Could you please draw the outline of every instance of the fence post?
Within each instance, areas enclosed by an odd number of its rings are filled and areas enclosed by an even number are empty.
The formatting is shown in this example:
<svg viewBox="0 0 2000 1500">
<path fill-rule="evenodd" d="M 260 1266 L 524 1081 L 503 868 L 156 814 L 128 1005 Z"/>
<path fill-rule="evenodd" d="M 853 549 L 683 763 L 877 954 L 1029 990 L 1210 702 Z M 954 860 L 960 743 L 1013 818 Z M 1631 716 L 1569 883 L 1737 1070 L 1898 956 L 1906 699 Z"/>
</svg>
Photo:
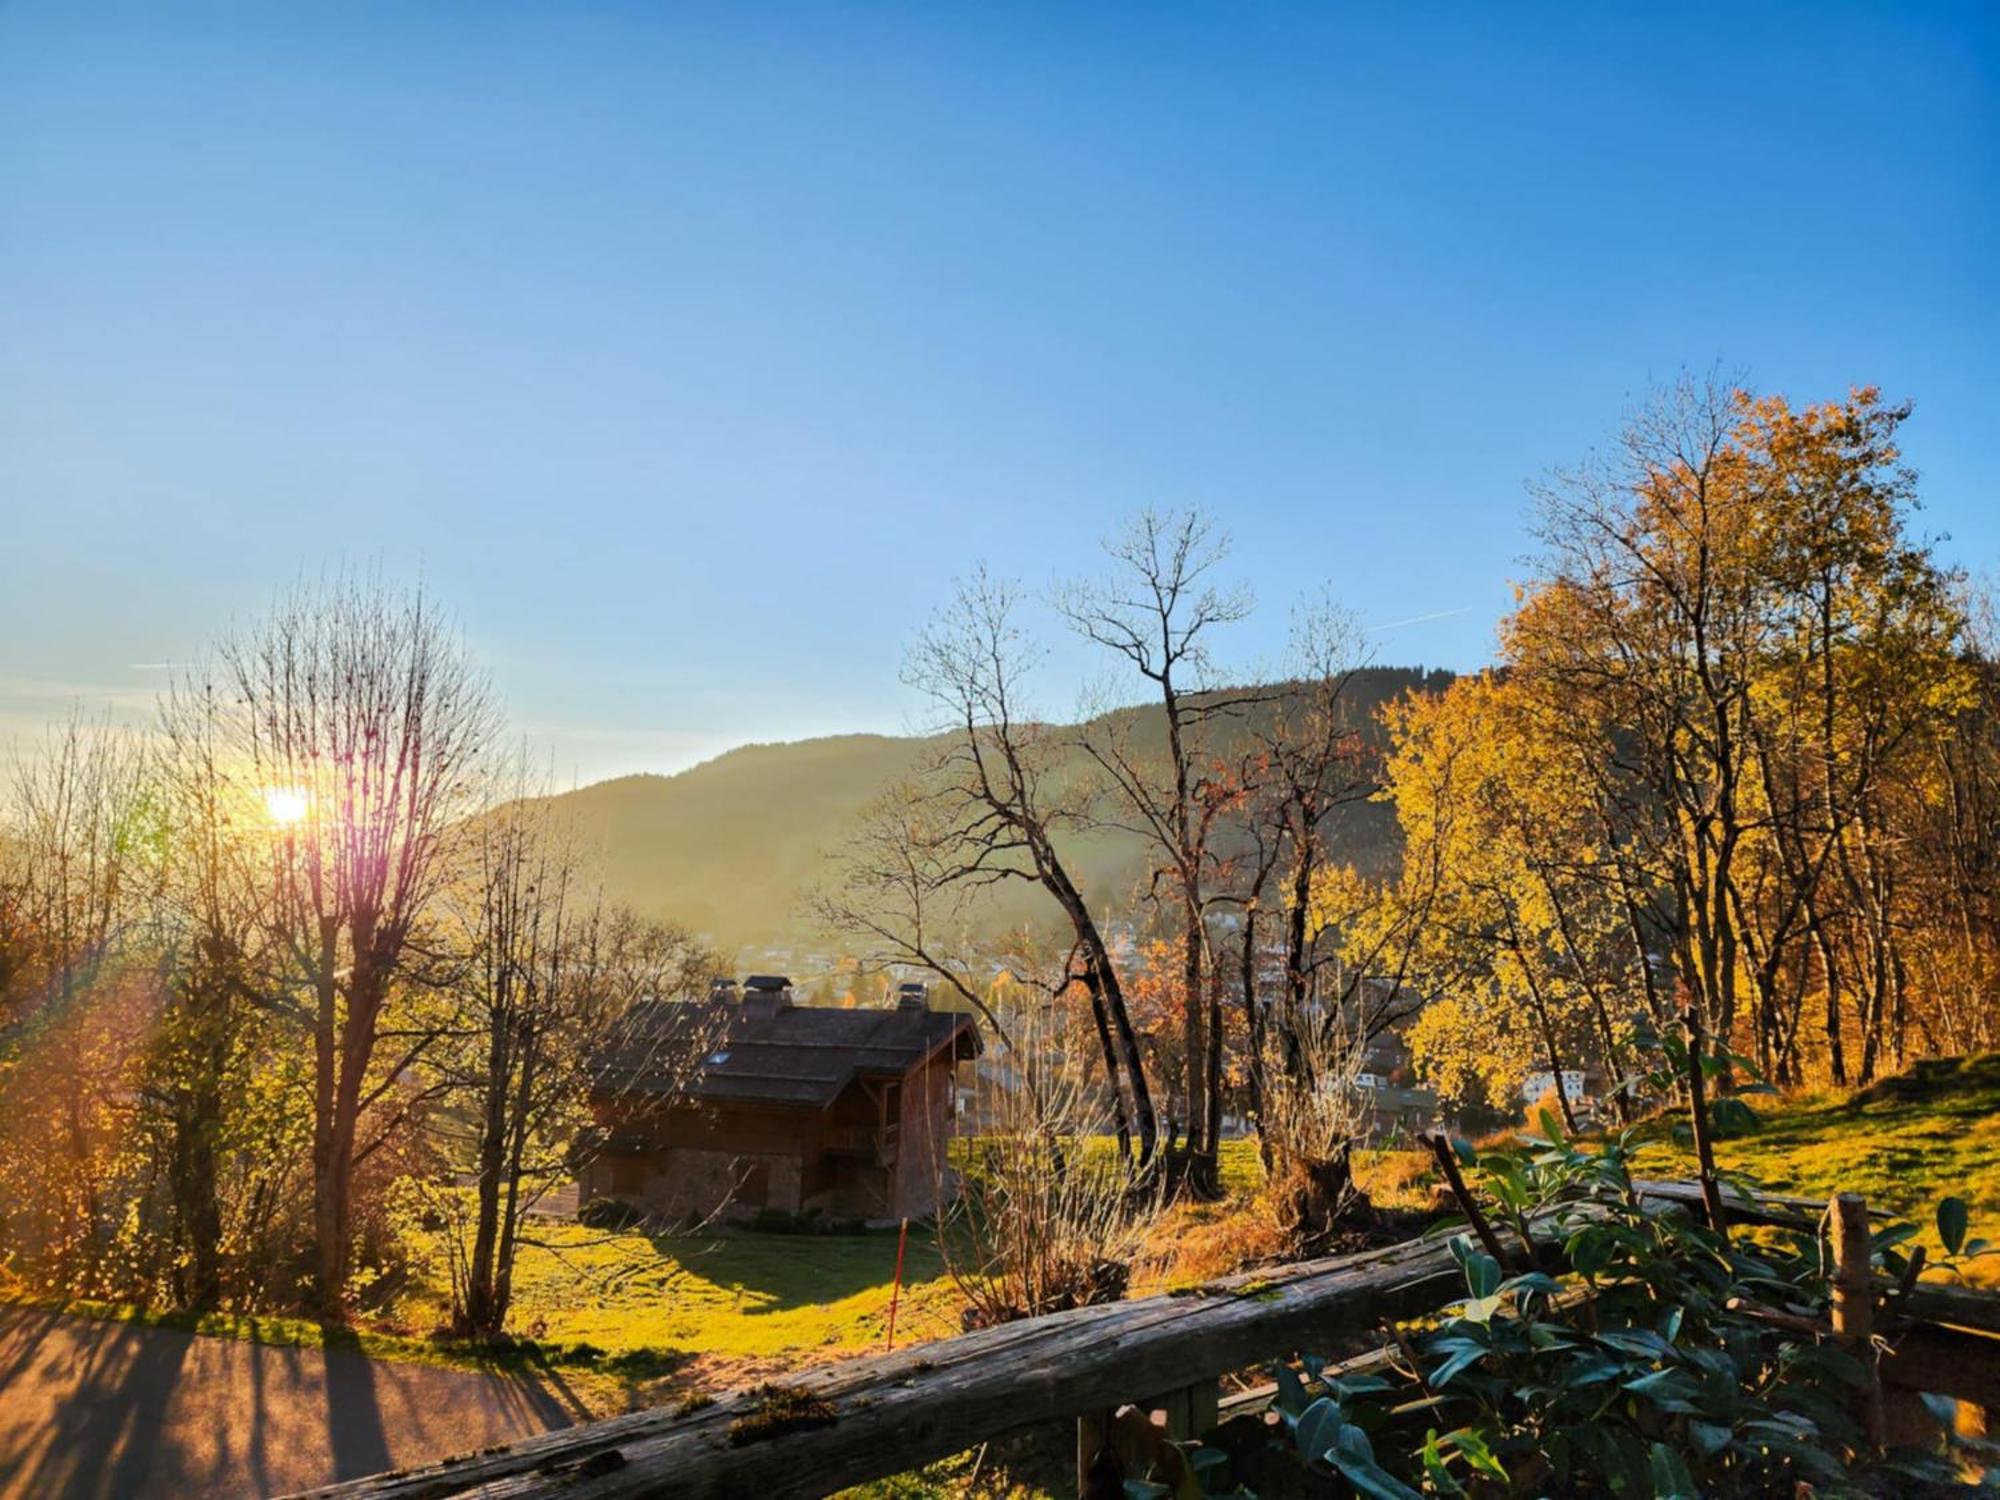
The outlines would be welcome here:
<svg viewBox="0 0 2000 1500">
<path fill-rule="evenodd" d="M 1834 1333 L 1853 1356 L 1863 1362 L 1870 1380 L 1859 1396 L 1860 1418 L 1870 1444 L 1880 1449 L 1886 1437 L 1886 1416 L 1874 1339 L 1875 1294 L 1871 1261 L 1872 1241 L 1864 1197 L 1856 1193 L 1838 1193 L 1832 1199 L 1828 1209 L 1834 1263 L 1831 1316 Z"/>
<path fill-rule="evenodd" d="M 1091 1412 L 1078 1417 L 1076 1423 L 1076 1494 L 1080 1500 L 1091 1500 L 1108 1487 L 1110 1495 L 1116 1495 L 1122 1488 L 1122 1479 L 1115 1461 L 1109 1465 L 1110 1474 L 1101 1477 L 1096 1473 L 1099 1457 L 1105 1453 L 1109 1427 L 1109 1413 Z"/>
<path fill-rule="evenodd" d="M 885 1352 L 893 1350 L 898 1307 L 902 1282 L 909 1221 L 905 1216 L 900 1225 L 891 1304 L 888 1315 L 885 1345 Z"/>
</svg>

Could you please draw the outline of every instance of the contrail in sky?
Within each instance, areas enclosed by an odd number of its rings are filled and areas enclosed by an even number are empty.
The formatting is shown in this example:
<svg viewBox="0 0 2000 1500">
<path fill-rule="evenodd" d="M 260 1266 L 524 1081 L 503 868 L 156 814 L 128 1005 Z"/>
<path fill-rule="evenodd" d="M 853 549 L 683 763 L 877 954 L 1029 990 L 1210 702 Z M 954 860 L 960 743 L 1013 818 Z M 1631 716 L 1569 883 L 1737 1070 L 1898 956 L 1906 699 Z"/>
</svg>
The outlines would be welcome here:
<svg viewBox="0 0 2000 1500">
<path fill-rule="evenodd" d="M 1452 617 L 1470 612 L 1471 606 L 1456 608 L 1412 617 L 1371 627 L 1365 633 L 1371 634 L 1411 625 Z"/>
</svg>

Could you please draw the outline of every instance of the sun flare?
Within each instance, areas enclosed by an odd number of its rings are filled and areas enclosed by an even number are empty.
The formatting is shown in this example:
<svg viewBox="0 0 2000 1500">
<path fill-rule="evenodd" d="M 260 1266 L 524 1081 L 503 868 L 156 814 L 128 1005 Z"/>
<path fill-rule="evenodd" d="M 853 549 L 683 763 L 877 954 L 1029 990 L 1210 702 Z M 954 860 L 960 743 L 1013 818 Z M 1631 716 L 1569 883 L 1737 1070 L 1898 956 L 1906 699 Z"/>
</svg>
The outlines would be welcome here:
<svg viewBox="0 0 2000 1500">
<path fill-rule="evenodd" d="M 267 815 L 275 825 L 286 826 L 297 824 L 306 817 L 310 804 L 308 795 L 303 789 L 287 787 L 271 787 L 264 790 L 263 797 Z"/>
</svg>

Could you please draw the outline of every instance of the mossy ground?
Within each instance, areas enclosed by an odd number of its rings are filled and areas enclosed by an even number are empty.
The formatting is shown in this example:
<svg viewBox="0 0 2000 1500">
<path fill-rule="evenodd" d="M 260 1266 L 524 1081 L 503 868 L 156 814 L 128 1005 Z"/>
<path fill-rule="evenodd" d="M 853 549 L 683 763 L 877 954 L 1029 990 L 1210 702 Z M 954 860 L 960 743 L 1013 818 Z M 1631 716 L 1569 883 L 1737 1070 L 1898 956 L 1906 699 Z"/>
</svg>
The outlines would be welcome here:
<svg viewBox="0 0 2000 1500">
<path fill-rule="evenodd" d="M 1726 1171 L 1743 1173 L 1768 1190 L 1824 1198 L 1841 1191 L 1861 1192 L 1871 1204 L 1917 1224 L 1932 1256 L 1940 1250 L 1934 1220 L 1936 1204 L 1947 1195 L 1963 1198 L 1971 1209 L 1972 1233 L 2000 1243 L 2000 1053 L 1924 1062 L 1859 1092 L 1808 1094 L 1783 1100 L 1750 1098 L 1761 1120 L 1758 1130 L 1717 1143 L 1718 1164 Z M 1682 1177 L 1691 1174 L 1688 1148 L 1675 1142 L 1664 1121 L 1650 1128 L 1634 1165 L 1639 1176 Z M 2000 1255 L 1969 1265 L 1965 1279 L 1974 1285 L 2000 1286 Z"/>
<path fill-rule="evenodd" d="M 523 1246 L 517 1263 L 512 1326 L 564 1359 L 589 1359 L 603 1370 L 644 1382 L 665 1380 L 665 1389 L 728 1389 L 824 1360 L 885 1347 L 899 1238 L 895 1229 L 854 1234 L 778 1234 L 736 1230 L 694 1235 L 599 1230 L 554 1221 L 534 1226 L 536 1244 Z M 928 1227 L 912 1225 L 905 1250 L 903 1285 L 896 1312 L 897 1346 L 958 1332 L 959 1299 Z M 421 1327 L 443 1321 L 444 1287 L 426 1283 L 406 1293 L 392 1309 L 396 1322 Z"/>
</svg>

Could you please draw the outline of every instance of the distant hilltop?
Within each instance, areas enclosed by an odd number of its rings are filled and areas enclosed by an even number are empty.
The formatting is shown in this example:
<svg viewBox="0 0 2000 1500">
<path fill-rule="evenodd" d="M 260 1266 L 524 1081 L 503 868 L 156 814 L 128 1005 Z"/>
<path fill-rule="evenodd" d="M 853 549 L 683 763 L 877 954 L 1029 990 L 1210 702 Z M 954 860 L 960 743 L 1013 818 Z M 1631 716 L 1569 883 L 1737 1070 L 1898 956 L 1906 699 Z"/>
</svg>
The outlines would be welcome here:
<svg viewBox="0 0 2000 1500">
<path fill-rule="evenodd" d="M 586 786 L 551 799 L 574 818 L 584 840 L 601 852 L 608 895 L 645 915 L 666 918 L 705 934 L 726 951 L 776 946 L 825 949 L 829 943 L 803 908 L 872 799 L 934 758 L 946 741 L 941 737 L 848 734 L 784 743 L 746 745 L 674 775 L 631 775 Z M 1131 890 L 1144 876 L 1144 856 L 1137 839 L 1114 831 L 1077 836 L 1070 851 L 1081 880 L 1099 890 Z M 1419 668 L 1375 667 L 1358 672 L 1349 689 L 1354 714 L 1374 725 L 1382 704 L 1412 689 L 1438 690 L 1453 674 Z M 1344 850 L 1364 866 L 1385 867 L 1396 858 L 1396 829 L 1391 809 L 1370 804 L 1345 811 Z M 1047 917 L 1039 894 L 1025 888 L 997 893 L 982 913 L 983 932 L 994 935 Z M 1161 711 L 1151 707 L 1118 711 L 1141 739 L 1157 728 Z"/>
</svg>

